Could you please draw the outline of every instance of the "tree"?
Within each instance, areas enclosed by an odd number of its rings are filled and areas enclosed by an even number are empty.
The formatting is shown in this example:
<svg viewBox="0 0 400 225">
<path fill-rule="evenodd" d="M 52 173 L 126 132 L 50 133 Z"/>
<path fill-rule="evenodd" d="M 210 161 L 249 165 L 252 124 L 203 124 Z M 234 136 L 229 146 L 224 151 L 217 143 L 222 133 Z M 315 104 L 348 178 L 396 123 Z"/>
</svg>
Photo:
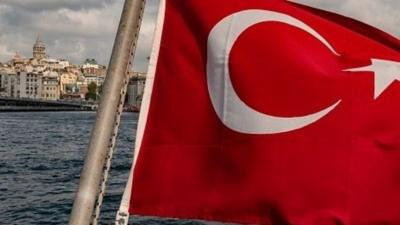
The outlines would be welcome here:
<svg viewBox="0 0 400 225">
<path fill-rule="evenodd" d="M 97 84 L 94 82 L 93 82 L 88 85 L 88 92 L 85 97 L 87 101 L 88 100 L 92 100 L 96 101 L 97 99 Z"/>
<path fill-rule="evenodd" d="M 98 64 L 96 60 L 92 58 L 89 58 L 85 60 L 85 64 L 89 64 L 96 65 Z"/>
</svg>

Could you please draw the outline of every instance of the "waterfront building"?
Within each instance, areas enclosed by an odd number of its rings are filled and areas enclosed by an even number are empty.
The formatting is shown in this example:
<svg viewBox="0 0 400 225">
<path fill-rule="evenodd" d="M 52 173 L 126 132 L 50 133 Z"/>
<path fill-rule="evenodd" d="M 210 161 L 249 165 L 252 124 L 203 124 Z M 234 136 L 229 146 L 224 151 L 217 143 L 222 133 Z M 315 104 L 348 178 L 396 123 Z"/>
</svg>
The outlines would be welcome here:
<svg viewBox="0 0 400 225">
<path fill-rule="evenodd" d="M 45 100 L 51 100 L 55 101 L 60 99 L 60 90 L 59 79 L 59 75 L 57 72 L 53 71 L 46 71 L 43 76 L 42 95 L 42 99 Z"/>
<path fill-rule="evenodd" d="M 24 71 L 24 72 L 17 72 L 17 74 L 20 73 L 19 77 L 21 88 L 20 98 L 40 99 L 41 98 L 42 84 L 42 73 L 32 72 L 28 72 Z"/>
<path fill-rule="evenodd" d="M 126 104 L 130 106 L 134 106 L 140 108 L 140 106 L 142 101 L 145 85 L 146 75 L 143 73 L 134 72 L 136 73 L 131 74 L 131 79 L 130 77 L 127 93 L 127 100 Z"/>
<path fill-rule="evenodd" d="M 11 74 L 15 74 L 15 70 L 14 70 L 11 68 L 4 65 L 0 68 L 0 96 L 3 97 L 10 97 L 11 95 L 11 83 L 10 76 Z"/>
<path fill-rule="evenodd" d="M 0 97 L 4 97 L 6 96 L 6 92 L 5 92 L 6 90 L 4 86 L 5 80 L 5 75 L 2 74 L 0 70 Z"/>
<path fill-rule="evenodd" d="M 19 89 L 17 85 L 17 77 L 15 71 L 9 71 L 9 73 L 7 73 L 5 84 L 6 88 L 7 97 L 10 97 L 17 98 L 19 94 L 17 90 Z"/>
<path fill-rule="evenodd" d="M 1 96 L 16 98 L 21 98 L 40 99 L 41 97 L 42 75 L 37 73 L 24 71 L 17 71 L 13 69 L 9 68 L 9 69 L 2 70 L 0 80 L 1 78 Z"/>
</svg>

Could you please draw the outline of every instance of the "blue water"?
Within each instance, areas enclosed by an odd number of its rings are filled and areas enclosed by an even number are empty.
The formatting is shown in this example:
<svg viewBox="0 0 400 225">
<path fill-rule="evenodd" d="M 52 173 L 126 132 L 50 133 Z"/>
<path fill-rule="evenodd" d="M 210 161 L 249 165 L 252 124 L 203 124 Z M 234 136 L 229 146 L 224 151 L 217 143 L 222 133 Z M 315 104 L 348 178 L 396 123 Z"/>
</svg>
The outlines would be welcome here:
<svg viewBox="0 0 400 225">
<path fill-rule="evenodd" d="M 90 131 L 95 119 L 95 113 L 89 112 L 52 112 L 30 113 L 0 113 L 0 224 L 67 224 L 82 165 L 89 139 Z M 104 201 L 100 224 L 113 224 L 114 219 L 129 172 L 131 161 L 133 156 L 134 132 L 137 125 L 137 114 L 128 113 L 123 115 L 118 143 L 112 166 L 107 194 Z M 152 218 L 137 218 L 132 220 L 132 224 L 178 224 L 177 220 L 160 220 Z M 195 221 L 180 221 L 179 224 L 203 224 Z"/>
</svg>

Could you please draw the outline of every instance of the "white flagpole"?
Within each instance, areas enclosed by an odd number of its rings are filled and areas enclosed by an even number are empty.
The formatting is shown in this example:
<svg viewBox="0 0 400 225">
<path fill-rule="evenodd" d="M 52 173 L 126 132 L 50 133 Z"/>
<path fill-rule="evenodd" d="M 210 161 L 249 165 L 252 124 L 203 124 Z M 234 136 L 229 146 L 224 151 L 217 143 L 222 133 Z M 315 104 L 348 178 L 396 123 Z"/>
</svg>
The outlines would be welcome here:
<svg viewBox="0 0 400 225">
<path fill-rule="evenodd" d="M 118 115 L 117 111 L 121 96 L 120 94 L 121 90 L 124 86 L 124 80 L 131 66 L 131 62 L 137 42 L 145 0 L 126 0 L 124 6 L 112 54 L 105 81 L 103 93 L 99 107 L 96 122 L 92 132 L 84 166 L 81 173 L 81 177 L 78 190 L 75 199 L 69 222 L 70 225 L 89 225 L 91 220 L 102 177 L 104 163 L 108 154 L 110 140 L 112 139 L 113 135 L 118 135 L 114 131 Z"/>
</svg>

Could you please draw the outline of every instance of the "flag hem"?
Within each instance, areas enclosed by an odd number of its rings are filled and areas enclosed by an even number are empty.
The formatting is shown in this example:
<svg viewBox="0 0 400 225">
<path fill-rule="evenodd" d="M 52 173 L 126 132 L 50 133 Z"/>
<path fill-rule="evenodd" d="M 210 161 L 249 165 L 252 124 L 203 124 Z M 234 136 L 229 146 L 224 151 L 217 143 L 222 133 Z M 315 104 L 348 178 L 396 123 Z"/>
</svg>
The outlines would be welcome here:
<svg viewBox="0 0 400 225">
<path fill-rule="evenodd" d="M 136 139 L 134 147 L 134 154 L 133 163 L 130 172 L 126 187 L 124 191 L 120 206 L 116 218 L 116 224 L 128 224 L 129 218 L 129 209 L 132 189 L 133 175 L 134 170 L 137 160 L 142 142 L 143 137 L 145 128 L 147 123 L 147 119 L 148 115 L 153 88 L 154 81 L 160 48 L 165 15 L 166 2 L 165 0 L 161 0 L 159 4 L 159 10 L 158 12 L 152 49 L 149 63 L 142 103 L 140 112 L 136 134 Z"/>
</svg>

